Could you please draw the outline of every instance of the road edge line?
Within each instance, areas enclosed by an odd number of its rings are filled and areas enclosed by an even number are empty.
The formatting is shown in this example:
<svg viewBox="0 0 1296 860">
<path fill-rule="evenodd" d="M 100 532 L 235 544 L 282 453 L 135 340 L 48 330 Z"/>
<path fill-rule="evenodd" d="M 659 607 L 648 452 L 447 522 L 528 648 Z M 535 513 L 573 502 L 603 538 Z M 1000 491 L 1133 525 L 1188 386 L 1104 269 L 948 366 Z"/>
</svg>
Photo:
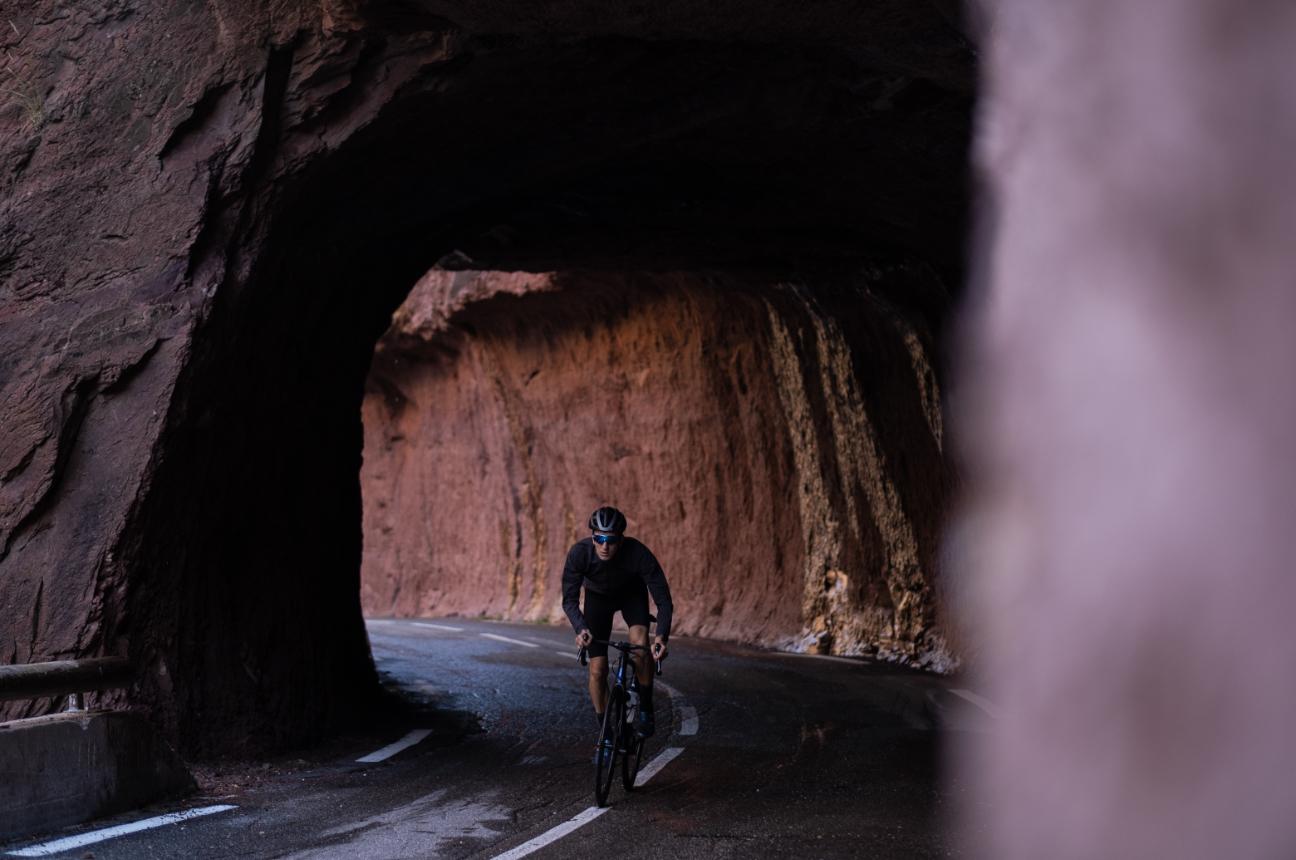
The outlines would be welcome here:
<svg viewBox="0 0 1296 860">
<path fill-rule="evenodd" d="M 23 857 L 39 857 L 60 853 L 122 836 L 239 808 L 235 805 L 220 804 L 171 813 L 121 825 L 117 825 L 29 846 L 5 852 L 10 856 Z"/>
</svg>

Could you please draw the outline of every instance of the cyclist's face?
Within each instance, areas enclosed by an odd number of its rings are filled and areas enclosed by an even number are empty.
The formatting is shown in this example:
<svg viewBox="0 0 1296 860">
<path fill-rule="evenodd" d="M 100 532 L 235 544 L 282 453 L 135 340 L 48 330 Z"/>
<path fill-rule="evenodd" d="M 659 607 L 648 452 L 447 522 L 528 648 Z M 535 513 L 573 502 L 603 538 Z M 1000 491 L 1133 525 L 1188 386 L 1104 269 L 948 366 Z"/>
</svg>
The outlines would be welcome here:
<svg viewBox="0 0 1296 860">
<path fill-rule="evenodd" d="M 621 544 L 620 540 L 600 543 L 597 537 L 610 534 L 610 533 L 596 531 L 594 534 L 596 538 L 593 544 L 596 555 L 600 560 L 605 561 L 610 560 L 617 552 Z"/>
</svg>

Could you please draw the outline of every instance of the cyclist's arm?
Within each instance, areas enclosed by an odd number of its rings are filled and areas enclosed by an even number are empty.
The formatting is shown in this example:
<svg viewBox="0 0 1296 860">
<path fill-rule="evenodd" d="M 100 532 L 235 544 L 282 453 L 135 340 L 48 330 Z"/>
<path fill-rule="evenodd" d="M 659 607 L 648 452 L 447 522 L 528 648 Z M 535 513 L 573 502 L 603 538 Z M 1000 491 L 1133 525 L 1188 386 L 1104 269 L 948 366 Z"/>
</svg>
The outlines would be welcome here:
<svg viewBox="0 0 1296 860">
<path fill-rule="evenodd" d="M 665 642 L 669 639 L 673 610 L 673 605 L 669 585 L 662 568 L 650 551 L 647 555 L 647 563 L 640 572 L 656 606 L 657 627 L 655 636 Z"/>
<path fill-rule="evenodd" d="M 581 585 L 583 580 L 583 568 L 575 557 L 578 548 L 574 546 L 569 553 L 564 567 L 562 581 L 563 609 L 577 635 L 588 626 L 580 609 L 579 601 Z"/>
</svg>

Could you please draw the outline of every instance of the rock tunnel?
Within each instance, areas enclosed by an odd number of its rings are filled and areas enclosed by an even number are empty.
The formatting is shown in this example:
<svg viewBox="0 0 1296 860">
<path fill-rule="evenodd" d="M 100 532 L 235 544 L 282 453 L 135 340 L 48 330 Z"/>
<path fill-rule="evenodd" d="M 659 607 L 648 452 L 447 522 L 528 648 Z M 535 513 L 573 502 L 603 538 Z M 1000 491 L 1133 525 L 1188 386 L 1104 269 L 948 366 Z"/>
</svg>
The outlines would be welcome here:
<svg viewBox="0 0 1296 860">
<path fill-rule="evenodd" d="M 980 1 L 975 47 L 953 2 L 502 3 L 497 0 L 212 0 L 202 3 L 37 0 L 0 9 L 0 651 L 6 664 L 106 655 L 129 657 L 136 679 L 124 702 L 147 713 L 190 756 L 255 753 L 312 743 L 369 710 L 378 688 L 362 615 L 456 612 L 535 620 L 554 618 L 554 560 L 595 497 L 624 506 L 678 582 L 682 631 L 785 648 L 876 655 L 932 668 L 973 661 L 1000 730 L 965 734 L 951 784 L 971 802 L 968 838 L 986 857 L 1291 856 L 1294 761 L 1290 560 L 1293 270 L 1296 6 L 1201 0 L 1161 3 Z M 976 228 L 966 255 L 969 139 L 975 138 Z M 38 715 L 54 703 L 4 707 L 4 716 Z"/>
<path fill-rule="evenodd" d="M 551 3 L 520 17 L 493 3 L 222 3 L 180 15 L 116 2 L 55 17 L 36 8 L 17 13 L 6 43 L 14 78 L 41 95 L 40 113 L 7 112 L 0 266 L 8 290 L 2 384 L 10 419 L 0 435 L 0 648 L 10 662 L 106 654 L 129 656 L 141 679 L 130 693 L 190 753 L 276 748 L 309 741 L 362 711 L 377 688 L 361 614 L 465 613 L 555 621 L 560 557 L 594 503 L 621 503 L 679 582 L 679 631 L 796 649 L 876 654 L 938 669 L 958 662 L 958 647 L 942 619 L 938 540 L 952 475 L 940 408 L 949 312 L 963 285 L 974 53 L 951 4 L 831 3 L 815 14 L 771 5 L 658 6 Z"/>
</svg>

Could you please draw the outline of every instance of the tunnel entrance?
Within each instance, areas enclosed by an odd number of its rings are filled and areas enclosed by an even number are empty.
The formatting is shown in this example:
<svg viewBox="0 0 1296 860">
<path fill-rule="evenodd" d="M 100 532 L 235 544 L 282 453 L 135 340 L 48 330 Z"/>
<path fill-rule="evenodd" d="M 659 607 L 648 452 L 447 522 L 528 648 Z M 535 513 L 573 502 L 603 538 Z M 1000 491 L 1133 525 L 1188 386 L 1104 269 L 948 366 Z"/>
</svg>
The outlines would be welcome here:
<svg viewBox="0 0 1296 860">
<path fill-rule="evenodd" d="M 363 607 L 372 615 L 459 614 L 562 623 L 560 575 L 567 548 L 585 533 L 586 510 L 607 500 L 627 510 L 632 532 L 656 551 L 674 585 L 679 632 L 823 653 L 874 654 L 943 668 L 953 661 L 935 612 L 935 556 L 946 481 L 933 327 L 921 307 L 940 308 L 944 288 L 930 268 L 912 264 L 784 277 L 761 271 L 570 271 L 545 273 L 434 270 L 419 281 L 377 347 L 365 398 Z"/>
<path fill-rule="evenodd" d="M 937 398 L 943 323 L 961 277 L 973 63 L 965 39 L 931 10 L 887 21 L 888 31 L 921 34 L 894 49 L 858 47 L 877 10 L 861 14 L 854 34 L 793 28 L 796 38 L 766 39 L 722 28 L 703 39 L 633 32 L 470 34 L 429 15 L 374 17 L 341 36 L 302 38 L 274 49 L 258 84 L 264 121 L 246 153 L 243 196 L 214 189 L 185 274 L 214 296 L 184 353 L 147 495 L 133 508 L 112 562 L 132 571 L 120 613 L 107 601 L 104 641 L 142 666 L 138 696 L 189 750 L 284 746 L 318 737 L 366 708 L 375 685 L 360 604 L 376 612 L 481 611 L 518 618 L 554 618 L 555 563 L 595 497 L 621 499 L 643 535 L 659 545 L 681 593 L 680 631 L 852 653 L 871 651 L 934 664 L 946 659 L 933 598 L 934 542 L 946 483 Z M 624 433 L 609 437 L 591 413 L 562 408 L 601 396 L 592 362 L 607 361 Z M 441 571 L 479 583 L 486 602 L 474 610 L 435 580 Z M 484 498 L 480 514 L 468 505 L 421 507 L 448 481 L 462 500 Z M 373 478 L 362 508 L 361 465 L 367 432 Z M 222 90 L 193 123 L 225 117 Z M 418 282 L 395 333 L 377 344 Z M 594 483 L 598 468 L 617 480 L 615 490 Z"/>
</svg>

